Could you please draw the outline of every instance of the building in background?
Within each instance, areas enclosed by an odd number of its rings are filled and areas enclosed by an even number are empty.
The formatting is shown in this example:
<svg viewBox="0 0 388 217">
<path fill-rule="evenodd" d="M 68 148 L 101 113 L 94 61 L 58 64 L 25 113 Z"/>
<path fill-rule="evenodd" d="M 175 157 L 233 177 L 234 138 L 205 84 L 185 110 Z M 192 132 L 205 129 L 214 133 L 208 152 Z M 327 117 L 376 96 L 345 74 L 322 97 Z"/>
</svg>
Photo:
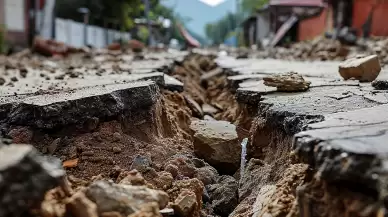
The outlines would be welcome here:
<svg viewBox="0 0 388 217">
<path fill-rule="evenodd" d="M 271 45 L 276 45 L 286 40 L 293 41 L 311 40 L 318 36 L 322 36 L 326 32 L 338 32 L 345 27 L 350 29 L 358 35 L 366 37 L 370 35 L 377 36 L 388 36 L 388 26 L 384 23 L 388 18 L 388 0 L 270 0 L 268 6 L 254 14 L 243 22 L 245 41 L 247 46 L 254 44 L 261 45 L 269 35 L 273 34 Z"/>
<path fill-rule="evenodd" d="M 0 21 L 1 27 L 6 29 L 6 35 L 5 37 L 7 41 L 12 44 L 17 44 L 23 46 L 28 46 L 28 42 L 29 18 L 28 13 L 29 1 L 21 0 L 0 0 Z"/>
<path fill-rule="evenodd" d="M 44 22 L 37 19 L 35 19 L 35 11 L 37 11 L 38 16 L 42 16 L 42 12 L 46 4 L 46 0 L 5 0 L 0 0 L 0 23 L 1 27 L 6 29 L 6 36 L 5 36 L 7 43 L 13 46 L 20 46 L 25 47 L 29 45 L 32 41 L 37 29 L 43 26 Z M 48 1 L 53 1 L 55 5 L 55 0 L 47 0 Z"/>
</svg>

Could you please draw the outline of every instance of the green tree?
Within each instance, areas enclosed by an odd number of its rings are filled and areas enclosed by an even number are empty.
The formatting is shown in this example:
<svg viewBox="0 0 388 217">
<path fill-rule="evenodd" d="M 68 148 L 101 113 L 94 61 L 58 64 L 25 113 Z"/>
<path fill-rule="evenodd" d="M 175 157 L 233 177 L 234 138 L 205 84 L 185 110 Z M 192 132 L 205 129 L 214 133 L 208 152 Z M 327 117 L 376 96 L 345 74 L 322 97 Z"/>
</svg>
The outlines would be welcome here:
<svg viewBox="0 0 388 217">
<path fill-rule="evenodd" d="M 241 8 L 242 12 L 249 15 L 253 13 L 257 10 L 259 9 L 269 2 L 269 0 L 241 0 Z"/>
<path fill-rule="evenodd" d="M 229 13 L 217 21 L 213 23 L 208 23 L 205 27 L 205 33 L 207 37 L 211 40 L 213 44 L 219 44 L 224 42 L 224 40 L 228 38 L 232 32 L 236 30 L 237 24 L 237 19 L 241 20 L 241 15 L 235 16 L 237 15 L 233 13 Z"/>
</svg>

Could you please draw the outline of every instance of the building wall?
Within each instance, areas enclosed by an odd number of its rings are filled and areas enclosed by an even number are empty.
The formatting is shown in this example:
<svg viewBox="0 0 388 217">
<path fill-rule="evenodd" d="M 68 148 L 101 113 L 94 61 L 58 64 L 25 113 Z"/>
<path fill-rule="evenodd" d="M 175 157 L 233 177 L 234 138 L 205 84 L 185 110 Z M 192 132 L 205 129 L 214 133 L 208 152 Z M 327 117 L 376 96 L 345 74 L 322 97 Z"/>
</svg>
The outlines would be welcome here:
<svg viewBox="0 0 388 217">
<path fill-rule="evenodd" d="M 261 40 L 269 36 L 270 32 L 270 27 L 269 14 L 264 12 L 265 13 L 258 13 L 257 16 L 257 30 L 256 34 L 257 40 Z"/>
<path fill-rule="evenodd" d="M 323 35 L 326 30 L 327 24 L 331 21 L 326 19 L 328 18 L 332 18 L 333 17 L 328 17 L 328 14 L 330 14 L 331 7 L 328 7 L 323 9 L 321 13 L 319 15 L 299 22 L 298 35 L 298 40 L 300 41 L 307 40 L 311 40 L 318 36 Z"/>
<path fill-rule="evenodd" d="M 28 34 L 27 36 L 28 28 L 28 23 L 27 10 L 28 0 L 0 0 L 0 24 L 5 26 L 7 35 L 6 36 L 7 41 L 11 44 L 26 46 L 28 43 Z"/>
<path fill-rule="evenodd" d="M 388 20 L 388 0 L 379 0 L 374 12 L 372 19 L 371 35 L 380 36 L 388 36 L 388 26 L 386 23 Z M 375 0 L 354 0 L 353 11 L 354 16 L 353 17 L 352 27 L 357 29 L 359 35 L 363 34 L 361 28 L 367 19 L 370 11 Z"/>
</svg>

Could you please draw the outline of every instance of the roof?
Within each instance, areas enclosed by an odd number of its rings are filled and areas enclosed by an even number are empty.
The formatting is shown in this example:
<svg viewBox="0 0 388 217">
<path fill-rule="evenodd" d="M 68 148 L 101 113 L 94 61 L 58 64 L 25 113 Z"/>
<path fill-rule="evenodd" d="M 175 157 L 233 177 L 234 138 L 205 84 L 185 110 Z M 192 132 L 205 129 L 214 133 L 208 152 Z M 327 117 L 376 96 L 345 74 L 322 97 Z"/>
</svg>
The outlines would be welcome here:
<svg viewBox="0 0 388 217">
<path fill-rule="evenodd" d="M 189 34 L 183 26 L 179 24 L 177 24 L 179 31 L 182 35 L 186 41 L 190 46 L 197 47 L 201 47 L 201 46 L 200 42 L 199 42 Z"/>
<path fill-rule="evenodd" d="M 325 3 L 321 0 L 270 0 L 270 6 L 312 6 L 321 7 L 325 7 Z"/>
</svg>

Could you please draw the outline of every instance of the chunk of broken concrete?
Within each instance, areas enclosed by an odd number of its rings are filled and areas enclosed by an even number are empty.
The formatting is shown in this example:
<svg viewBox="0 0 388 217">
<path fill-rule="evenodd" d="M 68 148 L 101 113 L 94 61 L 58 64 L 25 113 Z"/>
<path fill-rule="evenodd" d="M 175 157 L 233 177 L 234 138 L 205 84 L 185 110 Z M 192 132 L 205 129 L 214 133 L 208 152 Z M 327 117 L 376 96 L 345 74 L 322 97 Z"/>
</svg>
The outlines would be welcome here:
<svg viewBox="0 0 388 217">
<path fill-rule="evenodd" d="M 276 87 L 278 91 L 292 92 L 297 91 L 306 91 L 310 86 L 311 82 L 305 80 L 302 76 L 295 72 L 287 72 L 289 73 L 285 73 L 264 77 L 263 79 L 266 86 Z"/>
<path fill-rule="evenodd" d="M 371 55 L 369 56 L 357 56 L 349 59 L 343 62 L 339 65 L 339 72 L 342 77 L 346 80 L 352 78 L 354 78 L 360 81 L 369 82 L 370 82 L 376 79 L 381 69 L 380 63 L 377 55 Z"/>
<path fill-rule="evenodd" d="M 376 80 L 371 83 L 372 87 L 373 87 L 378 90 L 388 90 L 388 80 Z"/>
<path fill-rule="evenodd" d="M 190 191 L 182 191 L 180 195 L 177 198 L 172 206 L 172 209 L 173 207 L 175 213 L 180 217 L 183 217 L 190 216 L 190 215 L 198 204 L 197 204 L 196 194 Z"/>
<path fill-rule="evenodd" d="M 202 107 L 202 108 L 204 115 L 207 115 L 214 116 L 218 111 L 219 110 L 211 105 L 207 104 L 203 104 Z"/>
<path fill-rule="evenodd" d="M 188 96 L 184 96 L 186 102 L 191 111 L 192 111 L 193 115 L 194 116 L 198 118 L 202 118 L 203 116 L 204 115 L 201 107 L 195 100 Z"/>
<path fill-rule="evenodd" d="M 0 189 L 2 189 L 0 195 L 0 217 L 13 216 L 19 216 L 30 208 L 30 206 L 39 204 L 44 198 L 46 192 L 51 189 L 59 185 L 65 173 L 61 165 L 61 160 L 51 157 L 42 156 L 33 146 L 20 144 L 16 145 L 12 144 L 10 145 L 0 145 Z"/>
<path fill-rule="evenodd" d="M 71 197 L 69 201 L 66 205 L 66 208 L 67 212 L 71 213 L 72 216 L 77 217 L 98 217 L 97 208 L 96 204 L 89 200 L 82 191 L 79 191 Z"/>
<path fill-rule="evenodd" d="M 98 213 L 116 211 L 126 216 L 134 213 L 140 210 L 143 205 L 153 203 L 159 204 L 157 208 L 162 209 L 167 205 L 169 198 L 165 192 L 157 190 L 153 190 L 148 188 L 144 186 L 136 186 L 117 184 L 104 181 L 97 181 L 92 184 L 87 188 L 85 193 L 88 198 L 97 204 L 98 209 Z"/>
<path fill-rule="evenodd" d="M 193 121 L 189 127 L 194 131 L 194 150 L 195 154 L 206 161 L 217 169 L 222 172 L 228 173 L 232 173 L 236 171 L 239 165 L 241 149 L 238 141 L 238 137 L 235 126 L 229 122 L 225 121 L 210 121 L 201 120 L 197 121 Z"/>
</svg>

